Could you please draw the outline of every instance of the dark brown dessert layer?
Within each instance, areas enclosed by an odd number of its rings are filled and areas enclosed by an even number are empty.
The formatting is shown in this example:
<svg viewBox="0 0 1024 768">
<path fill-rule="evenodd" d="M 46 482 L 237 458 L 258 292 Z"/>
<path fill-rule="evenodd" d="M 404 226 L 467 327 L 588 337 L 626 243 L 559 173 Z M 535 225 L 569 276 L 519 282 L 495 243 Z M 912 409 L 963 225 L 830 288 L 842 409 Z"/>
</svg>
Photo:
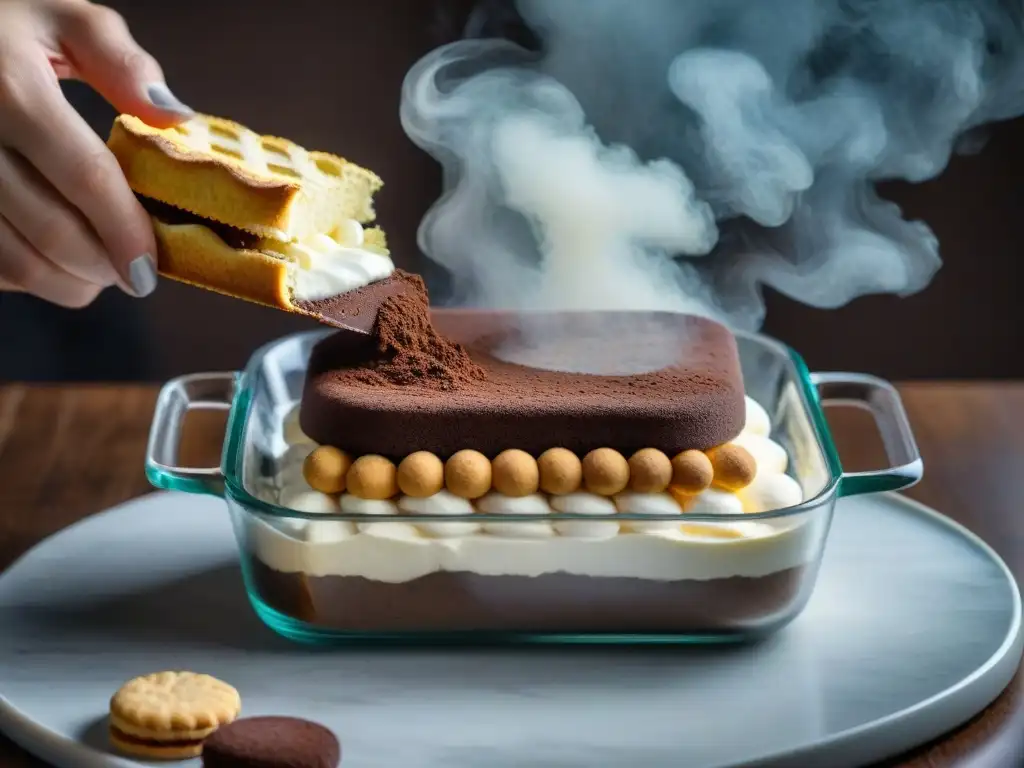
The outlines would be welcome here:
<svg viewBox="0 0 1024 768">
<path fill-rule="evenodd" d="M 140 195 L 136 195 L 145 210 L 153 216 L 165 223 L 171 225 L 197 224 L 206 227 L 232 248 L 241 249 L 254 249 L 261 236 L 198 215 L 159 201 Z"/>
<path fill-rule="evenodd" d="M 655 447 L 671 455 L 686 449 L 706 450 L 728 442 L 742 430 L 745 414 L 744 391 L 735 338 L 724 326 L 700 317 L 667 313 L 595 313 L 530 315 L 528 321 L 505 314 L 467 312 L 434 313 L 435 328 L 446 337 L 464 343 L 470 361 L 482 370 L 482 377 L 466 375 L 450 389 L 411 381 L 393 383 L 366 373 L 380 362 L 380 349 L 373 340 L 342 332 L 323 340 L 312 352 L 300 413 L 301 428 L 313 440 L 357 454 L 380 454 L 398 459 L 421 449 L 444 457 L 470 447 L 492 457 L 506 448 L 517 448 L 536 455 L 556 445 L 583 454 L 597 447 L 610 447 L 627 454 L 645 447 Z M 546 369 L 508 362 L 510 351 L 518 356 L 525 350 L 544 355 Z M 647 364 L 646 372 L 622 373 L 635 359 Z M 613 376 L 580 371 L 614 370 Z"/>
<path fill-rule="evenodd" d="M 757 578 L 735 577 L 702 581 L 660 581 L 632 578 L 609 578 L 556 573 L 539 576 L 488 576 L 458 572 L 434 573 L 406 582 L 394 584 L 347 576 L 314 577 L 277 572 L 254 558 L 249 569 L 260 598 L 278 612 L 320 627 L 344 631 L 383 632 L 451 632 L 658 633 L 703 634 L 743 632 L 770 629 L 789 618 L 802 603 L 805 567 L 792 568 Z"/>
</svg>

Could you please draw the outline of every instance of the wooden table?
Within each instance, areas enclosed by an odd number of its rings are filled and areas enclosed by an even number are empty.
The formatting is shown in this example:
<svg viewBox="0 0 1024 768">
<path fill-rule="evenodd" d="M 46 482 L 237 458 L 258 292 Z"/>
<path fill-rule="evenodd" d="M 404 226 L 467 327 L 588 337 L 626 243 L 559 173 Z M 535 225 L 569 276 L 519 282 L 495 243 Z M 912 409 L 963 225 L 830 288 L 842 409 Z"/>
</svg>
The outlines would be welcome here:
<svg viewBox="0 0 1024 768">
<path fill-rule="evenodd" d="M 151 490 L 143 474 L 143 453 L 157 389 L 146 386 L 88 386 L 30 387 L 14 385 L 0 388 L 0 570 L 44 537 L 84 517 Z M 1017 508 L 1024 490 L 1024 384 L 949 384 L 911 384 L 900 388 L 925 461 L 927 478 L 908 494 L 952 516 L 979 534 L 999 552 L 1019 579 L 1024 581 L 1024 522 Z M 943 739 L 885 766 L 944 768 L 959 766 L 1006 768 L 1024 763 L 1024 680 L 1019 672 L 1009 689 L 975 720 Z M 834 409 L 829 415 L 847 470 L 881 466 L 880 443 L 867 417 L 850 409 Z M 217 455 L 222 421 L 195 424 L 186 434 L 185 460 L 209 460 Z M 45 765 L 0 736 L 0 766 L 14 768 Z"/>
</svg>

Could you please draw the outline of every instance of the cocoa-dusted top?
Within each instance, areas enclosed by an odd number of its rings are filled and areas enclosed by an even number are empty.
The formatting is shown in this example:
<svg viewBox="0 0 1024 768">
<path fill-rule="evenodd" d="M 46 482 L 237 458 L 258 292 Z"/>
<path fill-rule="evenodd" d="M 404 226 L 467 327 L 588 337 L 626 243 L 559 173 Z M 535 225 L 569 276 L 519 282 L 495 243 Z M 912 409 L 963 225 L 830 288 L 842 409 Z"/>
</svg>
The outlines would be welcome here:
<svg viewBox="0 0 1024 768">
<path fill-rule="evenodd" d="M 379 349 L 351 334 L 337 334 L 322 341 L 312 352 L 300 414 L 300 426 L 311 439 L 357 454 L 376 453 L 397 459 L 421 449 L 446 457 L 463 448 L 473 448 L 493 457 L 506 448 L 519 448 L 536 456 L 550 447 L 563 446 L 581 455 L 594 448 L 611 447 L 627 454 L 648 446 L 673 454 L 690 448 L 705 450 L 728 442 L 741 432 L 745 414 L 744 391 L 735 338 L 724 326 L 704 318 L 667 313 L 632 313 L 546 314 L 530 316 L 529 335 L 532 340 L 555 340 L 552 370 L 525 366 L 497 357 L 518 332 L 516 317 L 500 313 L 443 310 L 433 313 L 435 331 L 465 344 L 469 359 L 485 372 L 443 392 L 434 387 L 382 382 L 366 375 Z M 626 359 L 643 346 L 661 355 L 666 364 L 646 373 L 606 375 L 571 372 L 576 364 L 573 339 L 594 320 L 599 328 L 599 350 L 609 360 Z"/>
</svg>

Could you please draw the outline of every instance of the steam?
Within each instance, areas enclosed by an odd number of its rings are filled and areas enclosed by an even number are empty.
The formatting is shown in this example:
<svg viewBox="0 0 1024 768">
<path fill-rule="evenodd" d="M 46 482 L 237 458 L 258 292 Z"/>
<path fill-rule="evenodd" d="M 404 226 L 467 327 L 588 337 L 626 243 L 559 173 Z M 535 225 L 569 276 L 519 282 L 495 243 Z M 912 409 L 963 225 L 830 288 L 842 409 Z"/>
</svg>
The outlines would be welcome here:
<svg viewBox="0 0 1024 768">
<path fill-rule="evenodd" d="M 452 274 L 458 304 L 514 309 L 687 311 L 716 317 L 740 328 L 756 329 L 764 319 L 763 285 L 808 304 L 832 308 L 869 293 L 910 294 L 926 286 L 940 265 L 937 240 L 923 223 L 906 221 L 897 207 L 875 194 L 874 183 L 888 178 L 919 182 L 942 172 L 957 142 L 975 127 L 1024 112 L 1020 12 L 996 0 L 786 0 L 519 0 L 518 11 L 542 43 L 539 54 L 502 40 L 464 40 L 431 52 L 412 68 L 403 87 L 401 117 L 409 137 L 443 164 L 445 193 L 420 223 L 420 247 Z"/>
</svg>

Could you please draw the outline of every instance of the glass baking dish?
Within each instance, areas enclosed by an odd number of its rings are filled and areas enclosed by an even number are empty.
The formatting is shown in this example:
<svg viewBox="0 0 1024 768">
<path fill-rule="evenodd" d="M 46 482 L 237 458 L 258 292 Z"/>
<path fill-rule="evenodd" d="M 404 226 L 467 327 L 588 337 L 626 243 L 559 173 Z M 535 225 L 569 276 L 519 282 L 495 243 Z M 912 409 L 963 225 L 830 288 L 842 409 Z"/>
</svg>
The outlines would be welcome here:
<svg viewBox="0 0 1024 768">
<path fill-rule="evenodd" d="M 269 627 L 291 640 L 322 644 L 396 640 L 410 642 L 707 643 L 758 639 L 778 630 L 799 614 L 813 591 L 836 500 L 843 496 L 900 490 L 921 479 L 922 464 L 898 394 L 889 383 L 870 376 L 844 373 L 811 374 L 795 351 L 761 334 L 736 333 L 746 393 L 766 409 L 771 425 L 770 438 L 787 450 L 789 475 L 801 486 L 804 502 L 785 508 L 739 515 L 697 511 L 680 516 L 616 514 L 623 533 L 604 540 L 532 537 L 527 527 L 592 519 L 580 514 L 519 515 L 474 513 L 464 517 L 398 513 L 382 523 L 378 515 L 292 509 L 280 504 L 281 474 L 295 450 L 311 451 L 312 445 L 296 444 L 287 418 L 300 400 L 310 348 L 331 331 L 314 331 L 285 337 L 256 351 L 243 372 L 189 374 L 166 383 L 159 395 L 148 445 L 145 471 L 154 487 L 224 497 L 237 539 L 245 585 L 254 610 Z M 862 406 L 874 414 L 891 466 L 873 472 L 843 473 L 822 407 L 833 403 Z M 178 467 L 177 454 L 185 415 L 192 409 L 229 409 L 220 467 Z M 433 315 L 439 330 L 457 338 L 463 329 L 491 323 L 502 314 L 438 309 Z M 466 524 L 504 534 L 439 539 L 430 535 L 430 523 Z M 639 533 L 654 522 L 681 525 L 683 533 L 674 540 Z"/>
</svg>

